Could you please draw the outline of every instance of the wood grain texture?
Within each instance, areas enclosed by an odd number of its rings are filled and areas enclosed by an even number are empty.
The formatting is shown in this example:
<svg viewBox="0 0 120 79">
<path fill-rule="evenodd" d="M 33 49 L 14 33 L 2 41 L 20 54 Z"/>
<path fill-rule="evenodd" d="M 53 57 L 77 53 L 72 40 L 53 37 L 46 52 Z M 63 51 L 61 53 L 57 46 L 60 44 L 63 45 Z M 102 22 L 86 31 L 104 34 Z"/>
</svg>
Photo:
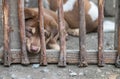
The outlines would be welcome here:
<svg viewBox="0 0 120 79">
<path fill-rule="evenodd" d="M 80 25 L 79 30 L 79 51 L 80 49 L 79 55 L 79 59 L 80 57 L 79 62 L 80 64 L 79 65 L 80 67 L 84 67 L 85 65 L 85 68 L 88 64 L 87 63 L 86 56 L 87 56 L 86 52 L 87 54 L 86 49 L 86 28 L 85 15 L 85 5 L 84 0 L 78 0 L 79 10 L 79 16 L 80 20 L 79 27 Z"/>
<path fill-rule="evenodd" d="M 104 13 L 104 0 L 98 0 L 98 9 L 99 13 L 98 20 L 98 65 L 100 66 L 104 66 L 104 55 L 103 50 L 104 50 L 103 46 L 104 42 L 103 38 L 104 34 L 103 31 L 103 27 Z"/>
<path fill-rule="evenodd" d="M 24 9 L 24 1 L 22 0 L 18 0 L 18 19 L 19 23 L 20 35 L 21 49 L 21 64 L 22 64 L 26 65 L 30 63 L 28 57 L 26 47 L 26 40 L 25 27 L 25 22 Z"/>
<path fill-rule="evenodd" d="M 115 39 L 116 37 L 118 38 L 114 40 L 116 40 L 115 43 L 116 44 L 117 44 L 115 48 L 116 49 L 118 50 L 116 60 L 116 67 L 120 67 L 120 6 L 119 8 L 120 4 L 120 0 L 116 0 L 116 12 L 117 10 L 116 15 L 116 33 L 115 37 L 116 35 Z"/>
<path fill-rule="evenodd" d="M 59 59 L 58 66 L 62 66 L 65 67 L 66 65 L 66 35 L 65 26 L 64 19 L 63 6 L 62 7 L 63 3 L 63 0 L 58 0 L 59 7 L 58 12 L 58 23 L 59 27 L 60 41 L 60 52 Z"/>
<path fill-rule="evenodd" d="M 69 64 L 79 64 L 79 52 L 81 51 L 77 50 L 67 50 L 66 53 L 67 53 L 66 58 L 66 63 Z M 116 58 L 117 50 L 106 50 L 102 53 L 104 53 L 104 62 L 107 64 L 115 64 L 115 62 Z M 46 50 L 47 60 L 47 62 L 50 64 L 54 64 L 52 63 L 57 64 L 59 61 L 59 51 L 55 50 Z M 87 55 L 86 59 L 89 65 L 90 64 L 98 64 L 97 58 L 98 60 L 97 55 L 98 51 L 94 50 L 87 50 Z M 10 62 L 15 63 L 21 63 L 21 59 L 20 54 L 21 53 L 20 49 L 13 49 L 11 50 L 12 54 L 12 61 Z M 35 55 L 29 55 L 29 57 L 30 63 L 39 63 L 39 54 Z M 0 52 L 2 51 L 1 49 Z M 1 55 L 0 57 L 2 57 Z"/>
<path fill-rule="evenodd" d="M 4 53 L 4 58 L 3 56 L 4 60 L 4 65 L 6 66 L 10 66 L 11 62 L 11 58 L 10 45 L 10 36 L 9 38 L 10 34 L 10 30 L 9 19 L 10 18 L 9 15 L 10 11 L 9 13 L 9 2 L 8 1 L 10 0 L 4 0 L 3 3 L 3 24 L 4 30 L 3 28 L 4 34 L 4 51 L 3 49 Z"/>
<path fill-rule="evenodd" d="M 46 47 L 45 40 L 44 27 L 44 22 L 43 13 L 43 9 L 42 0 L 38 0 L 38 4 L 39 14 L 39 21 L 38 19 L 39 23 L 39 33 L 40 37 L 41 49 L 40 60 L 40 64 L 43 65 L 47 65 L 46 54 Z"/>
</svg>

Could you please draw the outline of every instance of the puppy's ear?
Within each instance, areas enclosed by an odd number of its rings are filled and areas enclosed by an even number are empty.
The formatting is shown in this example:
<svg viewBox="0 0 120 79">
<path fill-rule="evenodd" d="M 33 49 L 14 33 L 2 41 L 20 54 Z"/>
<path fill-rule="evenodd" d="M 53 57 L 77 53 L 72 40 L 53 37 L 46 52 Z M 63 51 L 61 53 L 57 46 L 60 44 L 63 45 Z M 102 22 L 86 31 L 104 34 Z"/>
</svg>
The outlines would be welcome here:
<svg viewBox="0 0 120 79">
<path fill-rule="evenodd" d="M 57 40 L 59 36 L 59 30 L 57 22 L 55 20 L 51 20 L 50 25 L 49 25 L 51 29 L 51 33 L 53 34 L 50 34 L 54 36 L 52 37 Z"/>
<path fill-rule="evenodd" d="M 36 8 L 26 8 L 24 9 L 25 19 L 31 19 L 36 17 L 37 15 L 38 17 L 38 9 Z"/>
</svg>

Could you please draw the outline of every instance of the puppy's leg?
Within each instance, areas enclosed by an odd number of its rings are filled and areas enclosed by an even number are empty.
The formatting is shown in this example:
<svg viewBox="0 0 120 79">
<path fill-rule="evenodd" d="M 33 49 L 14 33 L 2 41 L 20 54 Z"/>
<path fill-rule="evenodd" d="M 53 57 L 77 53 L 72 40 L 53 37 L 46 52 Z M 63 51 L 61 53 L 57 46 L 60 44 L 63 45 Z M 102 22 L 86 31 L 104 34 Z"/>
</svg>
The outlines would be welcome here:
<svg viewBox="0 0 120 79">
<path fill-rule="evenodd" d="M 51 49 L 60 50 L 60 47 L 58 43 L 56 42 L 58 41 L 54 39 L 50 39 L 50 40 L 47 45 L 48 49 Z"/>
<path fill-rule="evenodd" d="M 74 29 L 68 28 L 67 30 L 68 34 L 72 35 L 73 36 L 79 36 L 79 29 Z"/>
<path fill-rule="evenodd" d="M 48 46 L 49 50 L 50 49 L 60 50 L 60 46 L 56 43 L 52 44 L 53 43 L 49 43 Z"/>
</svg>

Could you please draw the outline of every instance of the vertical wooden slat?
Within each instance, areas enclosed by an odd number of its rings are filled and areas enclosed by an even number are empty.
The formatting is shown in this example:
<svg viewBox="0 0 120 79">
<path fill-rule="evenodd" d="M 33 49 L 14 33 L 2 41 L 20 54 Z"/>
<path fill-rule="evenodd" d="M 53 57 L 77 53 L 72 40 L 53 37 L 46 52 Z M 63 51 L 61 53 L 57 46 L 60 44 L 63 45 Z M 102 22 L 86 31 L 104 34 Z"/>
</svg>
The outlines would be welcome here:
<svg viewBox="0 0 120 79">
<path fill-rule="evenodd" d="M 1 47 L 2 45 L 3 47 L 3 7 L 2 9 L 3 5 L 3 0 L 0 0 L 0 8 L 1 6 L 0 11 L 0 49 Z"/>
<path fill-rule="evenodd" d="M 58 66 L 65 67 L 66 65 L 66 42 L 65 38 L 66 40 L 66 35 L 65 28 L 64 19 L 63 6 L 63 0 L 58 0 L 59 7 L 58 10 L 58 21 L 59 27 L 60 41 L 60 55 L 59 59 Z"/>
<path fill-rule="evenodd" d="M 117 36 L 117 40 L 116 40 L 118 44 L 117 47 L 118 53 L 117 51 L 116 61 L 115 65 L 116 63 L 116 67 L 120 67 L 120 0 L 116 0 L 116 10 L 117 8 L 116 17 L 116 30 Z"/>
<path fill-rule="evenodd" d="M 85 15 L 85 7 L 84 0 L 78 0 L 78 4 L 79 8 L 78 6 L 79 10 L 79 14 L 80 20 L 79 27 L 80 25 L 79 30 L 79 36 L 80 34 L 79 39 L 79 51 L 80 49 L 79 56 L 80 59 L 79 60 L 79 65 L 80 67 L 84 67 L 88 66 L 86 56 L 87 58 L 87 56 L 86 52 L 87 54 L 86 49 L 86 40 L 85 42 L 86 38 L 86 28 Z"/>
<path fill-rule="evenodd" d="M 10 20 L 10 24 L 9 22 L 12 32 L 11 30 L 10 37 L 10 48 L 13 49 L 20 49 L 21 48 L 20 37 L 19 27 L 17 26 L 19 26 L 18 21 L 18 10 L 17 12 L 18 8 L 18 3 L 17 5 L 18 1 L 19 0 L 16 0 L 12 1 L 14 0 L 9 0 L 9 4 L 10 8 L 9 7 L 10 13 L 9 12 Z"/>
<path fill-rule="evenodd" d="M 118 10 L 119 12 L 119 6 L 118 8 L 119 3 L 118 2 L 120 1 L 116 0 L 114 1 L 116 2 L 115 5 L 116 3 L 115 8 L 116 9 L 115 12 L 116 10 L 115 15 L 115 29 L 114 42 L 114 50 L 117 50 L 118 48 L 118 23 L 119 19 L 118 21 L 119 15 Z"/>
<path fill-rule="evenodd" d="M 43 12 L 43 7 L 42 0 L 38 0 L 38 4 L 39 12 L 39 29 L 40 37 L 41 49 L 40 60 L 40 64 L 43 65 L 47 65 L 46 52 L 46 46 L 45 42 L 44 29 L 44 25 Z"/>
<path fill-rule="evenodd" d="M 10 44 L 9 35 L 10 31 L 9 22 L 9 6 L 8 1 L 10 0 L 3 0 L 3 19 L 4 33 L 4 65 L 6 66 L 10 66 L 11 62 L 11 57 L 10 48 Z"/>
<path fill-rule="evenodd" d="M 98 66 L 104 66 L 104 60 L 103 49 L 104 51 L 103 46 L 103 27 L 104 13 L 104 0 L 98 0 L 98 8 L 99 12 L 98 23 Z"/>
<path fill-rule="evenodd" d="M 19 26 L 20 32 L 21 46 L 21 52 L 22 50 L 21 57 L 21 63 L 25 65 L 29 64 L 30 63 L 28 57 L 26 49 L 26 41 L 25 28 L 25 22 L 24 9 L 24 0 L 18 0 L 18 16 Z"/>
</svg>

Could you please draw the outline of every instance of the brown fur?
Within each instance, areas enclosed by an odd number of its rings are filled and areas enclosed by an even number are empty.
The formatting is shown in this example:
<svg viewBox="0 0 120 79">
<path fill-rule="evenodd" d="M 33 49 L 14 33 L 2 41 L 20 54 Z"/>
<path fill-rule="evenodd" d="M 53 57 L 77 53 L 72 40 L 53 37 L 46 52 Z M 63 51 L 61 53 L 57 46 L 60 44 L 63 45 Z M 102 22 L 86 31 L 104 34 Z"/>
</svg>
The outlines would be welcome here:
<svg viewBox="0 0 120 79">
<path fill-rule="evenodd" d="M 25 18 L 26 24 L 25 22 L 26 26 L 26 33 L 27 47 L 28 51 L 32 53 L 38 53 L 40 50 L 41 46 L 40 41 L 39 32 L 38 28 L 39 30 L 38 15 L 38 9 L 36 8 L 25 8 Z M 44 15 L 44 23 L 45 39 L 47 48 L 54 49 L 60 50 L 58 49 L 60 49 L 58 43 L 57 45 L 57 40 L 59 36 L 59 30 L 57 21 L 58 21 L 56 13 L 46 9 L 43 9 Z"/>
<path fill-rule="evenodd" d="M 79 25 L 79 17 L 78 12 L 79 14 L 78 10 L 79 12 L 78 8 L 78 4 L 77 0 L 76 0 L 76 4 L 75 2 L 74 7 L 72 11 L 64 12 L 64 17 L 67 22 L 69 25 L 68 33 L 72 34 L 73 35 L 77 35 L 78 37 L 79 33 L 79 29 L 78 31 Z M 89 14 L 88 16 L 88 10 L 89 10 L 91 6 L 89 2 L 89 0 L 84 0 L 85 2 L 85 10 L 86 24 L 86 31 L 87 33 L 91 32 L 96 31 L 98 24 L 98 20 L 97 20 L 93 22 L 90 16 Z M 57 0 L 48 0 L 50 7 L 51 10 L 56 11 L 58 8 L 58 4 Z M 63 4 L 65 4 L 67 0 L 63 0 Z M 78 33 L 73 32 L 75 31 Z M 74 33 L 71 33 L 72 32 Z"/>
</svg>

